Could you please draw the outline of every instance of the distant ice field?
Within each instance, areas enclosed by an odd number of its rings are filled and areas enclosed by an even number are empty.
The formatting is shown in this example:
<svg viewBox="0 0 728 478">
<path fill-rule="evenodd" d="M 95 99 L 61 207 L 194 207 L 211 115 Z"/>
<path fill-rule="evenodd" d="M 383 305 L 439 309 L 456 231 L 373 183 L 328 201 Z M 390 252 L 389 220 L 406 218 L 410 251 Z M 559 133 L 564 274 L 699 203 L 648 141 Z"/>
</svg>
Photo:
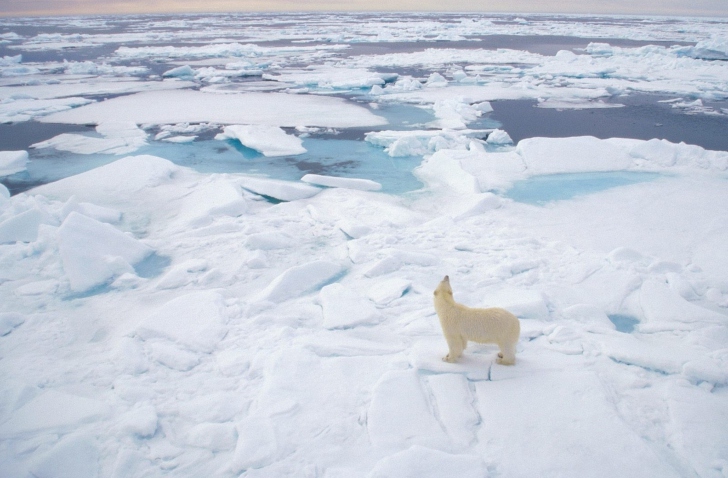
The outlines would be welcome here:
<svg viewBox="0 0 728 478">
<path fill-rule="evenodd" d="M 728 68 L 728 18 L 698 18 L 402 13 L 362 14 L 297 14 L 159 15 L 0 19 L 0 478 L 115 477 L 327 478 L 562 477 L 725 478 L 728 474 Z M 433 289 L 449 275 L 455 300 L 470 307 L 504 307 L 522 324 L 515 366 L 499 365 L 496 345 L 470 343 L 457 364 L 441 360 L 449 350 L 433 305 Z"/>
</svg>

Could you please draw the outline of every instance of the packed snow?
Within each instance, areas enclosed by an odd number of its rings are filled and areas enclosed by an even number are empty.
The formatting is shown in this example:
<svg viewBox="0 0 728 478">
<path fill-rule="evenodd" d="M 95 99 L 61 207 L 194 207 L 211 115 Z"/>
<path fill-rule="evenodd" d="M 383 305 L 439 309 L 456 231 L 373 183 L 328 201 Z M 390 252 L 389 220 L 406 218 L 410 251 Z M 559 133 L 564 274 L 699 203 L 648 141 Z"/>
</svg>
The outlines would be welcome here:
<svg viewBox="0 0 728 478">
<path fill-rule="evenodd" d="M 585 476 L 728 477 L 728 249 L 728 152 L 654 138 L 532 137 L 513 142 L 506 126 L 487 122 L 497 100 L 532 99 L 540 108 L 601 110 L 626 104 L 631 93 L 657 93 L 670 113 L 698 118 L 726 116 L 726 21 L 705 19 L 450 15 L 269 14 L 36 19 L 48 31 L 27 29 L 29 19 L 5 19 L 0 41 L 0 120 L 5 132 L 28 120 L 53 132 L 25 147 L 0 151 L 0 179 L 10 185 L 38 169 L 67 167 L 68 175 L 15 194 L 0 183 L 0 477 L 52 478 L 57 476 L 386 477 Z M 447 273 L 457 301 L 473 307 L 505 307 L 521 319 L 516 365 L 496 364 L 496 346 L 471 344 L 457 364 L 442 361 L 447 349 L 432 302 L 432 291 Z M 518 36 L 602 38 L 556 52 L 479 47 L 488 35 Z M 418 179 L 419 189 L 390 194 L 369 173 L 374 154 Z M 206 170 L 176 164 L 197 147 L 203 163 L 237 151 L 236 162 L 254 164 L 247 169 Z M 76 48 L 105 50 L 103 58 L 37 61 L 38 53 L 74 52 Z M 536 195 L 546 182 L 565 194 L 529 202 L 513 191 Z M 394 52 L 380 46 L 425 43 Z M 285 164 L 295 172 L 278 177 Z"/>
</svg>

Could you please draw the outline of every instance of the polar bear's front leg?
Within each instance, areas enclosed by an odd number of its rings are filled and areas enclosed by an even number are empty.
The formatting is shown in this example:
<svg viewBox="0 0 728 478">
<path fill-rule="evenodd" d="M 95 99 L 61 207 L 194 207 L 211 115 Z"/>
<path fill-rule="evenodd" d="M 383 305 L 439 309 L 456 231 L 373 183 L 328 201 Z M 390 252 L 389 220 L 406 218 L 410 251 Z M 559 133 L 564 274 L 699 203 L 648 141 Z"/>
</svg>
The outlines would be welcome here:
<svg viewBox="0 0 728 478">
<path fill-rule="evenodd" d="M 445 337 L 448 344 L 449 349 L 449 353 L 442 359 L 445 361 L 451 363 L 457 361 L 460 357 L 467 343 L 466 339 L 459 335 L 452 335 L 446 334 Z"/>
</svg>

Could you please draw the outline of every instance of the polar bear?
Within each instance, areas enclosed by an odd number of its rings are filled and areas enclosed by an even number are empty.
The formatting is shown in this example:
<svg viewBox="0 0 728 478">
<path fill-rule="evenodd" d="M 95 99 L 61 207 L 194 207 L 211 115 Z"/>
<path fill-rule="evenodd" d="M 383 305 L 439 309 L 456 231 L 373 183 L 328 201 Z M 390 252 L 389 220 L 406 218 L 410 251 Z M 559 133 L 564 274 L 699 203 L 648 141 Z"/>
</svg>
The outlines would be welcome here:
<svg viewBox="0 0 728 478">
<path fill-rule="evenodd" d="M 449 362 L 454 362 L 459 358 L 466 347 L 468 341 L 480 343 L 494 343 L 499 346 L 500 352 L 496 361 L 500 364 L 509 365 L 515 364 L 516 345 L 519 339 L 520 331 L 519 319 L 513 314 L 502 308 L 471 308 L 455 302 L 448 276 L 445 276 L 434 291 L 434 306 L 440 321 L 443 332 L 449 348 L 449 352 L 442 360 Z"/>
</svg>

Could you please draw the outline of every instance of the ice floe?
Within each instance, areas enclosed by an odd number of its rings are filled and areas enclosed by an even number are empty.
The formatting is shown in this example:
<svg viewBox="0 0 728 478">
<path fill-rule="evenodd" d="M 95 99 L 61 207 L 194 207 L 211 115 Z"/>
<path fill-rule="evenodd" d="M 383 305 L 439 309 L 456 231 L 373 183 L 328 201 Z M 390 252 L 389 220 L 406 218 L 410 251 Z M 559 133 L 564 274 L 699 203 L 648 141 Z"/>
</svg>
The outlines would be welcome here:
<svg viewBox="0 0 728 478">
<path fill-rule="evenodd" d="M 270 125 L 232 125 L 230 126 L 225 126 L 223 132 L 217 135 L 214 139 L 223 140 L 231 139 L 239 141 L 242 145 L 260 152 L 265 156 L 285 156 L 302 154 L 307 151 L 302 145 L 302 140 L 295 136 L 287 134 L 284 130 L 279 127 Z"/>
<path fill-rule="evenodd" d="M 25 170 L 27 166 L 28 154 L 26 151 L 0 151 L 0 176 L 5 176 L 17 173 Z"/>
<path fill-rule="evenodd" d="M 90 105 L 86 108 L 76 108 L 62 114 L 56 114 L 43 118 L 44 122 L 79 124 L 102 123 L 111 117 L 118 121 L 129 121 L 138 124 L 171 124 L 183 122 L 193 123 L 210 122 L 226 124 L 262 124 L 276 126 L 320 126 L 339 127 L 372 126 L 386 124 L 386 120 L 373 114 L 366 109 L 338 98 L 317 97 L 279 93 L 251 93 L 235 95 L 223 95 L 185 90 L 181 91 L 164 91 L 119 97 Z"/>
</svg>

